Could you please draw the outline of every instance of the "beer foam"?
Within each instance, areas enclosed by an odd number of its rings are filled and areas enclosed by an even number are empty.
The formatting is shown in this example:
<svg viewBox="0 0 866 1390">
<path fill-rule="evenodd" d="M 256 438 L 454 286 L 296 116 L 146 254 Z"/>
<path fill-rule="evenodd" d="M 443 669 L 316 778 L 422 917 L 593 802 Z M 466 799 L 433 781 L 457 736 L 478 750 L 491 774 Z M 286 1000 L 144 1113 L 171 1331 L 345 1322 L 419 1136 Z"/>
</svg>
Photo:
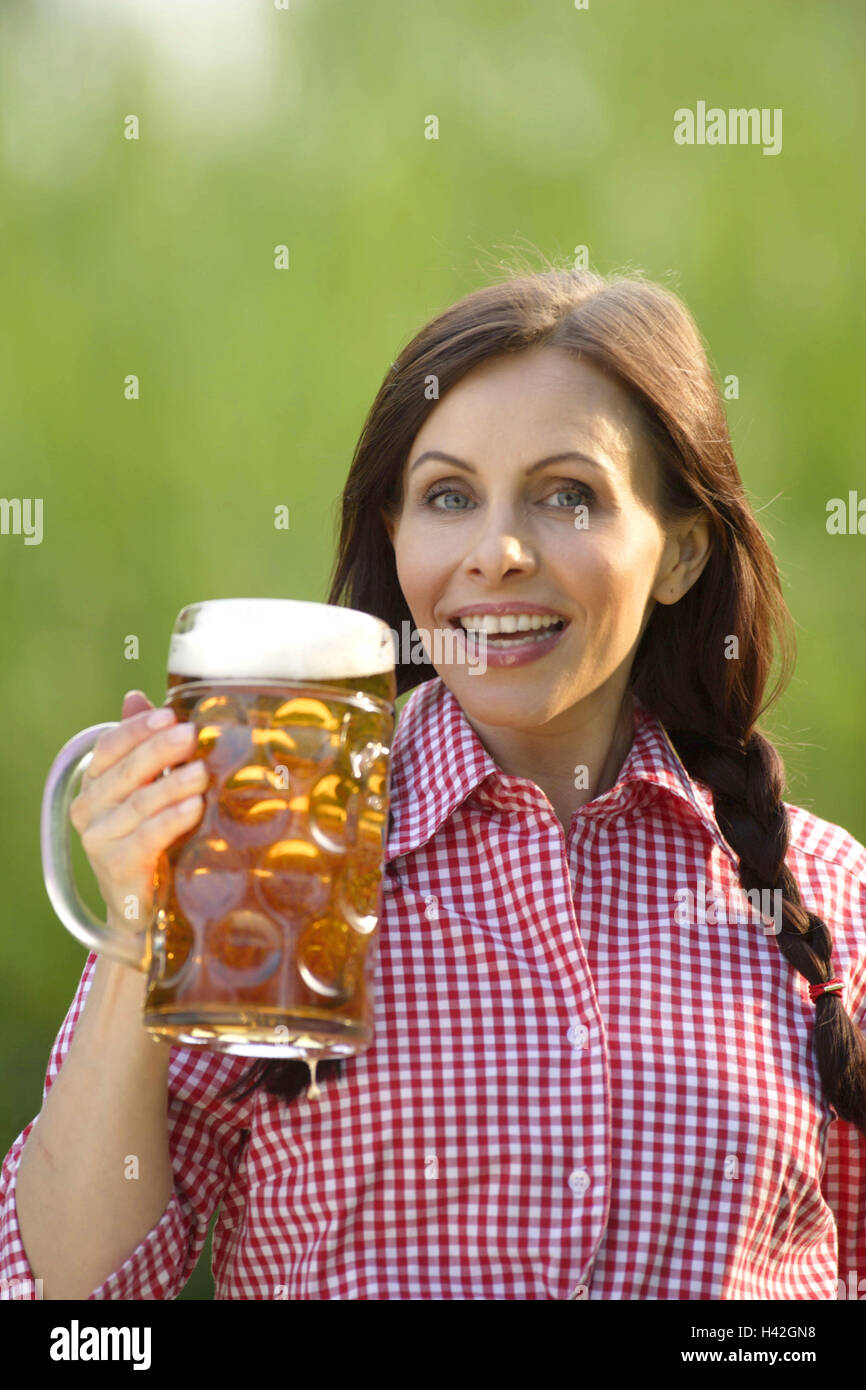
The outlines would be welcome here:
<svg viewBox="0 0 866 1390">
<path fill-rule="evenodd" d="M 256 678 L 325 680 L 376 675 L 394 668 L 394 649 L 389 626 L 380 619 L 357 610 L 308 601 L 275 599 L 220 599 L 188 605 L 180 612 L 169 646 L 168 673 L 193 679 Z"/>
</svg>

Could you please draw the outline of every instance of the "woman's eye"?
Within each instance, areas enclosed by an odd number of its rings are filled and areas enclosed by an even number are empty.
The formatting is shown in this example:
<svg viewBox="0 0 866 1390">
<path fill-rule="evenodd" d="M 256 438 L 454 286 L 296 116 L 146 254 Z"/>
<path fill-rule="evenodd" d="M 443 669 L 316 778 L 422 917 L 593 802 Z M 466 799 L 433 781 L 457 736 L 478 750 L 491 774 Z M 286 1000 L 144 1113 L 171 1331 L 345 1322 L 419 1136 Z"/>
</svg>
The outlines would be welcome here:
<svg viewBox="0 0 866 1390">
<path fill-rule="evenodd" d="M 566 486 L 562 486 L 556 489 L 552 496 L 558 496 L 569 493 L 581 500 L 577 503 L 570 503 L 563 509 L 570 509 L 584 502 L 591 504 L 595 502 L 595 496 L 591 488 L 584 484 L 575 482 Z"/>
<path fill-rule="evenodd" d="M 595 494 L 588 486 L 575 480 L 567 480 L 567 485 L 558 486 L 550 495 L 554 497 L 569 493 L 579 500 L 558 507 L 562 510 L 570 510 L 575 506 L 585 502 L 591 505 L 595 502 Z M 434 485 L 422 496 L 422 505 L 431 505 L 439 497 L 455 497 L 467 500 L 465 494 L 449 486 L 438 486 Z M 440 510 L 464 510 L 465 508 L 446 505 L 435 509 Z"/>
<path fill-rule="evenodd" d="M 443 487 L 437 488 L 434 486 L 426 492 L 422 498 L 422 504 L 431 504 L 438 496 L 452 496 L 466 498 L 464 494 L 450 487 Z M 439 510 L 460 510 L 463 508 L 436 508 Z"/>
</svg>

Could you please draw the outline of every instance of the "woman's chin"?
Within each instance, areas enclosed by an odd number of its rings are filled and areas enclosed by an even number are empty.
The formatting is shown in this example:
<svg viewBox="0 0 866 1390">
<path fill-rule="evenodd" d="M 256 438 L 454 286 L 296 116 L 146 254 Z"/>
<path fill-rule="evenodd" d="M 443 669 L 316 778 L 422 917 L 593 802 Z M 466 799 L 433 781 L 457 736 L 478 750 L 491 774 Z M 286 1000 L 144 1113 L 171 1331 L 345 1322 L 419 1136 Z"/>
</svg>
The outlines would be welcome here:
<svg viewBox="0 0 866 1390">
<path fill-rule="evenodd" d="M 464 669 L 455 675 L 453 669 L 443 668 L 441 675 L 443 682 L 458 701 L 467 717 L 475 724 L 531 730 L 551 717 L 550 690 L 539 689 L 537 703 L 532 699 L 532 692 L 519 692 L 506 686 L 501 679 L 502 673 L 489 671 L 481 675 L 469 675 Z"/>
</svg>

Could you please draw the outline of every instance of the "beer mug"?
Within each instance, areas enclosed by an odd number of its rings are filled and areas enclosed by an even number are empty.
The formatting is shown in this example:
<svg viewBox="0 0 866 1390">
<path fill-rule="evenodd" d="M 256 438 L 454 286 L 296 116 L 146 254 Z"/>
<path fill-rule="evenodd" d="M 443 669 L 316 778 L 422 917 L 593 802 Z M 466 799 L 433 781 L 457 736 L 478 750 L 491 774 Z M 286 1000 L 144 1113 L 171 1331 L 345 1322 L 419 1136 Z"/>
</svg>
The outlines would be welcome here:
<svg viewBox="0 0 866 1390">
<path fill-rule="evenodd" d="M 62 923 L 83 944 L 148 974 L 143 1025 L 163 1041 L 243 1056 L 316 1059 L 357 1054 L 373 1039 L 372 987 L 390 792 L 390 755 L 396 691 L 392 634 L 385 622 L 359 611 L 315 602 L 266 599 L 220 599 L 188 605 L 177 617 L 169 647 L 166 704 L 198 730 L 193 756 L 202 759 L 208 771 L 202 818 L 161 854 L 154 875 L 153 919 L 127 934 L 99 921 L 77 893 L 70 862 L 69 813 L 76 777 L 88 766 L 97 737 L 117 722 L 94 725 L 68 741 L 51 767 L 43 796 L 41 828 L 43 871 L 49 898 Z"/>
</svg>

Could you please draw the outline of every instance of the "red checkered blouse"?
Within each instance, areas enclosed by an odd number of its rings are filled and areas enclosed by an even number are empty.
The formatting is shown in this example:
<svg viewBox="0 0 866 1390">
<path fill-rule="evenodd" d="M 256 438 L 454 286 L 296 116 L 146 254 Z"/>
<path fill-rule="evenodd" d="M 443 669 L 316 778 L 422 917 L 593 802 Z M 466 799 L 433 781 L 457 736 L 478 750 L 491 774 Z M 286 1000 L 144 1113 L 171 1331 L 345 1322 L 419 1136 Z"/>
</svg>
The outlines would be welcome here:
<svg viewBox="0 0 866 1390">
<path fill-rule="evenodd" d="M 159 1222 L 91 1295 L 92 1299 L 175 1299 L 196 1265 L 214 1211 L 213 1270 L 217 1299 L 430 1299 L 831 1300 L 855 1295 L 866 1275 L 866 1142 L 824 1101 L 811 1045 L 815 1014 L 806 981 L 784 959 L 774 938 L 772 907 L 752 905 L 739 886 L 735 855 L 717 828 L 710 789 L 688 777 L 659 722 L 635 699 L 634 739 L 615 785 L 576 811 L 566 837 L 546 796 L 531 780 L 504 774 L 484 748 L 447 686 L 438 677 L 415 688 L 400 714 L 393 747 L 392 806 L 378 950 L 375 1041 L 309 1100 L 304 1092 L 290 1105 L 260 1092 L 237 1104 L 214 1096 L 251 1062 L 189 1047 L 171 1049 L 168 1120 L 175 1190 Z M 793 832 L 787 861 L 807 903 L 834 933 L 834 966 L 847 978 L 843 1000 L 861 1028 L 866 1020 L 866 849 L 843 829 L 789 804 Z M 3 1297 L 18 1297 L 32 1275 L 16 1221 L 15 1177 L 31 1120 L 4 1158 L 0 1188 L 0 1277 Z M 96 959 L 92 953 L 47 1063 L 46 1095 L 67 1053 Z"/>
</svg>

